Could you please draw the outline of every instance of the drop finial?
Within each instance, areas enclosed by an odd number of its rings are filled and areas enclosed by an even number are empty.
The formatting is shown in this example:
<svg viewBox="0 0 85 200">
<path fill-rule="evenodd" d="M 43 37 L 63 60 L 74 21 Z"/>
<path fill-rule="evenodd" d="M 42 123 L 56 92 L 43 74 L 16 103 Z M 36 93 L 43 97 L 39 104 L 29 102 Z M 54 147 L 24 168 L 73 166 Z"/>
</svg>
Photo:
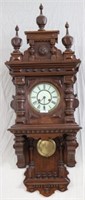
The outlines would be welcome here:
<svg viewBox="0 0 85 200">
<path fill-rule="evenodd" d="M 39 31 L 43 30 L 41 31 L 43 31 L 45 26 L 47 22 L 47 20 L 46 16 L 43 15 L 43 5 L 41 3 L 39 7 L 40 11 L 40 15 L 36 18 L 36 23 L 37 23 L 39 27 Z"/>
</svg>

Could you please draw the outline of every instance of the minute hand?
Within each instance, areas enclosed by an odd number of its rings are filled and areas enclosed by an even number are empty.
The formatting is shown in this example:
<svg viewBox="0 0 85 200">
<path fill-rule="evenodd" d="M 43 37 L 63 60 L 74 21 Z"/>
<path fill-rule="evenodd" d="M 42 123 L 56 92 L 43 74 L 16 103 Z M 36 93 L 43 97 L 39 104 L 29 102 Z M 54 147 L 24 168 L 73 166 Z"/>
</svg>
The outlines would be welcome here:
<svg viewBox="0 0 85 200">
<path fill-rule="evenodd" d="M 44 95 L 42 99 L 38 99 L 39 104 L 42 100 L 44 100 L 44 105 L 45 103 L 45 101 L 46 97 Z"/>
</svg>

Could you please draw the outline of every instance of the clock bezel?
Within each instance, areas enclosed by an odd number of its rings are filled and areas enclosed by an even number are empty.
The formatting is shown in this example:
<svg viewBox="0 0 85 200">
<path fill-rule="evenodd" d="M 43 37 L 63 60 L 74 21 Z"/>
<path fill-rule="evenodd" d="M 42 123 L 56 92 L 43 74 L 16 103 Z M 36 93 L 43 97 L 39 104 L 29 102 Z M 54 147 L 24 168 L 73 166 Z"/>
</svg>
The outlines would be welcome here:
<svg viewBox="0 0 85 200">
<path fill-rule="evenodd" d="M 57 108 L 59 103 L 60 103 L 60 94 L 58 88 L 53 85 L 52 83 L 46 82 L 42 82 L 36 85 L 32 88 L 30 93 L 29 96 L 29 100 L 30 104 L 33 108 L 35 110 L 40 113 L 46 113 L 44 114 L 51 112 L 56 108 Z M 59 98 L 55 103 L 54 107 L 49 110 L 44 112 L 43 110 L 42 112 L 37 109 L 33 104 L 31 100 L 33 100 L 31 98 L 31 94 L 34 88 L 35 89 L 37 87 L 39 87 L 41 85 L 45 84 L 46 84 L 52 87 L 53 87 L 54 91 L 55 89 L 56 94 L 58 94 Z M 47 92 L 51 94 L 51 92 L 47 90 Z M 40 92 L 42 92 L 41 90 Z M 44 90 L 43 89 L 43 91 L 44 91 Z M 46 91 L 46 90 L 45 89 L 45 91 Z M 38 96 L 38 93 L 37 94 Z M 37 100 L 37 99 L 36 98 L 36 100 Z M 50 102 L 49 103 L 50 105 Z"/>
<path fill-rule="evenodd" d="M 54 79 L 53 80 L 49 78 L 48 79 L 44 78 L 42 78 L 39 80 L 31 79 L 28 84 L 26 95 L 27 95 L 26 98 L 26 104 L 28 105 L 28 109 L 29 111 L 41 116 L 45 115 L 43 116 L 48 115 L 48 116 L 52 115 L 52 114 L 57 112 L 57 114 L 65 107 L 64 98 L 64 94 L 61 83 L 57 82 L 59 81 Z M 46 113 L 42 112 L 42 113 L 38 111 L 35 109 L 34 108 L 31 104 L 30 101 L 30 94 L 33 88 L 37 86 L 39 84 L 43 84 L 41 83 L 46 83 L 51 84 L 59 91 L 60 97 L 60 101 L 58 105 L 59 106 L 57 106 L 53 109 L 50 111 Z"/>
</svg>

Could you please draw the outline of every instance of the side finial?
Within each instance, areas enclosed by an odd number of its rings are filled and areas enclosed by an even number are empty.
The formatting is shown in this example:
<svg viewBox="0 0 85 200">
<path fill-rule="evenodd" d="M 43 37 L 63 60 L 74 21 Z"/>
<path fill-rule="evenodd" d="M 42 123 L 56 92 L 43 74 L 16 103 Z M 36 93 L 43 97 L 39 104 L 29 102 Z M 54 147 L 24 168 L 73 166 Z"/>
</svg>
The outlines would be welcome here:
<svg viewBox="0 0 85 200">
<path fill-rule="evenodd" d="M 65 25 L 66 31 L 66 35 L 62 38 L 62 42 L 64 46 L 65 46 L 67 50 L 71 50 L 71 47 L 73 43 L 73 37 L 69 35 L 69 25 L 67 21 Z"/>
<path fill-rule="evenodd" d="M 19 51 L 20 48 L 22 43 L 22 39 L 18 37 L 20 36 L 18 34 L 19 28 L 17 25 L 15 28 L 16 34 L 14 38 L 12 38 L 11 43 L 14 48 L 14 49 L 16 52 Z"/>
<path fill-rule="evenodd" d="M 40 15 L 36 18 L 36 23 L 38 24 L 39 28 L 39 30 L 44 30 L 44 26 L 45 26 L 47 22 L 47 18 L 43 15 L 43 5 L 41 3 L 39 7 L 40 11 Z"/>
</svg>

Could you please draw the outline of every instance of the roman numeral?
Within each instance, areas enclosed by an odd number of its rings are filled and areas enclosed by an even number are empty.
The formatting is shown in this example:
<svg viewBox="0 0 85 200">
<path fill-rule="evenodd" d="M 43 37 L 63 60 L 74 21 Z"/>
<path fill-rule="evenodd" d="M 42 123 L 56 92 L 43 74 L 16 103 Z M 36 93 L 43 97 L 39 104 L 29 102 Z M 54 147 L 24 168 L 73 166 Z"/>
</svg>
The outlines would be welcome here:
<svg viewBox="0 0 85 200">
<path fill-rule="evenodd" d="M 55 90 L 51 92 L 52 93 L 56 92 L 55 91 Z"/>
<path fill-rule="evenodd" d="M 40 109 L 40 105 L 39 106 L 38 104 L 37 109 Z"/>
<path fill-rule="evenodd" d="M 51 86 L 49 86 L 48 88 L 48 92 L 50 90 Z"/>
<path fill-rule="evenodd" d="M 39 86 L 38 85 L 38 89 L 41 90 Z"/>
<path fill-rule="evenodd" d="M 50 101 L 54 104 L 56 104 L 56 102 L 52 101 Z"/>
<path fill-rule="evenodd" d="M 43 106 L 44 111 L 45 110 L 45 106 Z"/>
<path fill-rule="evenodd" d="M 57 96 L 52 96 L 52 98 L 57 98 Z"/>
<path fill-rule="evenodd" d="M 31 98 L 36 98 L 36 96 L 32 96 Z"/>
<path fill-rule="evenodd" d="M 32 92 L 36 93 L 38 92 L 34 91 Z"/>
<path fill-rule="evenodd" d="M 38 101 L 34 101 L 33 104 L 35 105 L 37 102 Z"/>
<path fill-rule="evenodd" d="M 43 84 L 43 90 L 45 90 L 45 84 Z"/>
</svg>

